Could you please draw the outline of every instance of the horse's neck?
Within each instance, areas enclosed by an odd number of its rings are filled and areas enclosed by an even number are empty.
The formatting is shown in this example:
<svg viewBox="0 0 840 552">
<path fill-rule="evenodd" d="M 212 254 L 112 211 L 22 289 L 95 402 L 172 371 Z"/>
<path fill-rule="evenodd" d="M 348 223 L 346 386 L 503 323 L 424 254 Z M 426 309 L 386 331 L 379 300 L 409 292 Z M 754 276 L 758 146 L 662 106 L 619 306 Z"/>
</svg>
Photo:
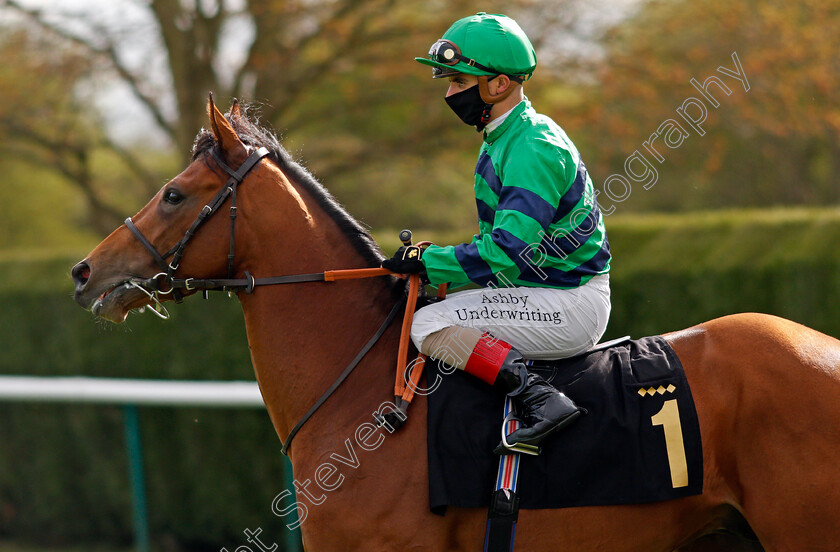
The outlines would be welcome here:
<svg viewBox="0 0 840 552">
<path fill-rule="evenodd" d="M 251 295 L 241 295 L 253 365 L 268 410 L 278 434 L 283 440 L 297 421 L 333 382 L 375 332 L 396 300 L 386 278 L 377 278 L 326 283 L 318 282 L 261 287 Z M 249 251 L 248 270 L 258 277 L 368 266 L 339 228 L 305 192 L 291 199 L 309 215 L 300 217 L 278 216 L 262 225 L 263 235 L 250 237 L 252 242 L 262 244 L 260 254 Z M 389 389 L 390 383 L 373 383 L 389 371 L 395 349 L 393 332 L 389 332 L 341 388 L 341 394 L 366 395 L 373 386 Z M 341 420 L 331 419 L 327 430 L 342 431 Z M 333 410 L 336 402 L 331 399 L 323 410 Z M 288 215 L 290 206 L 286 205 L 278 212 Z M 311 426 L 323 426 L 314 417 Z M 295 448 L 300 449 L 299 437 L 295 439 Z M 326 428 L 318 427 L 319 434 Z"/>
</svg>

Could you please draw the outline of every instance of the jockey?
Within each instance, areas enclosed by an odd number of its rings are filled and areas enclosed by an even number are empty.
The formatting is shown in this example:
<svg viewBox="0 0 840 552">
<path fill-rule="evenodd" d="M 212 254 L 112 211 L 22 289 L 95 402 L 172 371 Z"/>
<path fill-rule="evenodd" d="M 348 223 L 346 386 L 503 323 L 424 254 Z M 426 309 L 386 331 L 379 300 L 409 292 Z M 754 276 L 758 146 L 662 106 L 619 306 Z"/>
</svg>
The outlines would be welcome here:
<svg viewBox="0 0 840 552">
<path fill-rule="evenodd" d="M 476 284 L 482 288 L 451 294 L 446 300 L 423 307 L 415 314 L 411 332 L 412 341 L 422 353 L 474 375 L 514 399 L 524 424 L 508 437 L 508 444 L 538 445 L 548 435 L 574 421 L 583 410 L 538 375 L 527 371 L 525 359 L 554 359 L 577 355 L 592 347 L 604 333 L 611 309 L 608 273 L 611 257 L 604 225 L 591 180 L 574 144 L 552 118 L 536 113 L 523 91 L 523 84 L 537 67 L 534 48 L 518 24 L 507 16 L 481 13 L 456 21 L 419 62 L 433 67 L 433 78 L 449 79 L 445 101 L 465 124 L 476 127 L 483 139 L 474 176 L 479 232 L 471 242 L 453 246 L 402 247 L 381 266 L 398 273 L 426 273 L 431 284 Z M 506 453 L 501 444 L 496 453 Z"/>
</svg>

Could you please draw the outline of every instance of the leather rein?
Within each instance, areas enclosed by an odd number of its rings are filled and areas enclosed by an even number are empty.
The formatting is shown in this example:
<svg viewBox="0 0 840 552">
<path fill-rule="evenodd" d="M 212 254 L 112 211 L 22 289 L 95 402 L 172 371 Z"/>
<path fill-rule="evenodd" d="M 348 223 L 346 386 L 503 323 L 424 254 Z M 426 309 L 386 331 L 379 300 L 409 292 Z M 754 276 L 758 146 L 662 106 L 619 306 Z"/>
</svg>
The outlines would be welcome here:
<svg viewBox="0 0 840 552">
<path fill-rule="evenodd" d="M 169 318 L 158 296 L 171 294 L 176 303 L 183 300 L 182 290 L 220 291 L 252 293 L 256 286 L 290 284 L 306 282 L 327 282 L 390 275 L 395 274 L 384 268 L 375 268 L 336 270 L 315 273 L 256 278 L 246 271 L 243 278 L 234 278 L 235 238 L 235 224 L 237 216 L 236 197 L 237 188 L 262 159 L 271 153 L 267 148 L 261 147 L 251 153 L 242 165 L 235 171 L 211 150 L 212 158 L 230 177 L 209 203 L 205 205 L 182 239 L 162 255 L 136 226 L 129 216 L 125 221 L 126 227 L 151 255 L 162 271 L 149 279 L 133 279 L 126 283 L 144 292 L 157 306 L 151 306 L 152 312 L 162 318 Z M 229 196 L 231 198 L 230 217 L 231 222 L 230 243 L 228 258 L 228 277 L 223 279 L 175 278 L 181 258 L 188 243 L 202 224 L 222 207 Z M 412 275 L 409 279 L 408 294 L 396 302 L 380 326 L 335 381 L 302 417 L 293 428 L 283 444 L 281 452 L 286 455 L 293 439 L 301 428 L 339 387 L 378 341 L 393 321 L 404 304 L 407 321 L 403 321 L 403 333 L 398 354 L 397 388 L 404 379 L 408 336 L 405 328 L 410 326 L 419 290 L 419 275 Z M 419 369 L 412 373 L 412 383 L 419 381 Z"/>
</svg>

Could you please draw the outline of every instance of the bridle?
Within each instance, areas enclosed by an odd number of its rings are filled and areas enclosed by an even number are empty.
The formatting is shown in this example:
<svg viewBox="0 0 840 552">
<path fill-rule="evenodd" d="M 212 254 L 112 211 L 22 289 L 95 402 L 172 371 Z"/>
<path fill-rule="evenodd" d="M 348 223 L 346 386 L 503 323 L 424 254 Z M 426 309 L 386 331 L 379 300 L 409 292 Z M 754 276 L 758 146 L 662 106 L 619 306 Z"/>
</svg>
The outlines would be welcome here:
<svg viewBox="0 0 840 552">
<path fill-rule="evenodd" d="M 324 282 L 389 275 L 394 273 L 383 268 L 336 270 L 317 273 L 255 278 L 248 271 L 244 272 L 245 278 L 234 278 L 235 240 L 235 224 L 237 216 L 236 195 L 237 188 L 262 159 L 271 153 L 267 148 L 261 147 L 251 153 L 242 165 L 235 171 L 211 150 L 210 154 L 214 160 L 230 177 L 209 203 L 204 206 L 181 240 L 163 254 L 146 238 L 129 217 L 125 219 L 126 227 L 151 255 L 162 271 L 149 279 L 130 279 L 125 285 L 144 291 L 155 305 L 150 310 L 161 318 L 168 318 L 168 314 L 160 301 L 159 296 L 172 294 L 172 298 L 178 302 L 184 298 L 180 290 L 222 291 L 251 293 L 257 286 L 320 281 Z M 231 198 L 230 217 L 231 222 L 230 243 L 228 258 L 228 278 L 222 279 L 174 278 L 187 245 L 201 225 L 221 208 L 229 196 Z M 419 279 L 415 274 L 408 294 L 395 303 L 378 329 L 334 382 L 303 416 L 293 428 L 283 444 L 281 452 L 286 455 L 293 438 L 301 428 L 346 379 L 385 332 L 403 306 L 413 314 Z M 398 361 L 405 367 L 404 355 L 400 351 Z M 398 380 L 402 377 L 398 370 Z M 409 298 L 413 292 L 413 301 Z"/>
<path fill-rule="evenodd" d="M 211 152 L 212 159 L 231 177 L 208 204 L 204 206 L 181 240 L 162 255 L 141 232 L 129 217 L 125 221 L 125 225 L 156 261 L 162 271 L 147 279 L 133 279 L 126 283 L 143 291 L 160 307 L 159 296 L 171 295 L 177 302 L 183 299 L 182 291 L 216 291 L 252 293 L 256 286 L 339 280 L 390 275 L 391 271 L 381 268 L 375 268 L 327 271 L 318 273 L 301 274 L 256 278 L 246 270 L 243 278 L 234 278 L 235 240 L 235 224 L 237 216 L 236 197 L 237 187 L 264 157 L 270 153 L 267 148 L 261 147 L 251 153 L 242 165 L 235 171 L 216 154 Z M 231 221 L 230 244 L 228 259 L 228 278 L 178 278 L 174 277 L 187 244 L 201 225 L 211 216 L 219 210 L 229 196 L 231 197 L 230 217 Z M 172 256 L 171 263 L 165 260 Z"/>
<path fill-rule="evenodd" d="M 229 166 L 214 152 L 210 151 L 215 163 L 229 175 L 227 182 L 202 209 L 195 220 L 187 230 L 182 239 L 162 255 L 136 226 L 130 216 L 124 221 L 127 228 L 152 256 L 162 271 L 151 278 L 137 283 L 147 290 L 159 295 L 171 294 L 178 303 L 184 297 L 180 290 L 208 289 L 220 289 L 225 286 L 218 285 L 218 281 L 200 280 L 189 278 L 178 280 L 174 278 L 187 245 L 201 225 L 211 216 L 216 213 L 230 196 L 231 200 L 230 213 L 231 227 L 228 260 L 228 281 L 233 278 L 235 251 L 235 225 L 237 216 L 236 195 L 238 186 L 259 162 L 270 153 L 267 148 L 261 147 L 251 153 L 242 165 L 235 171 Z M 211 287 L 198 287 L 202 282 Z M 172 256 L 171 263 L 165 260 Z M 243 286 L 248 287 L 246 281 Z M 167 290 L 162 286 L 168 286 Z"/>
</svg>

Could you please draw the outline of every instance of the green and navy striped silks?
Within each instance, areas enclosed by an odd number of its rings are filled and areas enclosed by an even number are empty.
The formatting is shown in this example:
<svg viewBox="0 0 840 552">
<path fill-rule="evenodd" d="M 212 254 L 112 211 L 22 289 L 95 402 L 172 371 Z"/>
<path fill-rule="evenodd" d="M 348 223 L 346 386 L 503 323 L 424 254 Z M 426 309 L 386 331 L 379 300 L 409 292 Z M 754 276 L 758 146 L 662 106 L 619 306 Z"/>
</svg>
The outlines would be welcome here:
<svg viewBox="0 0 840 552">
<path fill-rule="evenodd" d="M 575 288 L 585 283 L 594 276 L 608 272 L 611 258 L 605 227 L 592 182 L 575 146 L 560 127 L 548 117 L 536 113 L 527 99 L 518 104 L 498 128 L 485 135 L 475 171 L 475 192 L 479 221 L 479 232 L 470 243 L 453 246 L 430 246 L 422 257 L 432 284 L 448 282 L 457 285 L 472 282 L 482 286 L 521 286 L 563 288 Z"/>
</svg>

